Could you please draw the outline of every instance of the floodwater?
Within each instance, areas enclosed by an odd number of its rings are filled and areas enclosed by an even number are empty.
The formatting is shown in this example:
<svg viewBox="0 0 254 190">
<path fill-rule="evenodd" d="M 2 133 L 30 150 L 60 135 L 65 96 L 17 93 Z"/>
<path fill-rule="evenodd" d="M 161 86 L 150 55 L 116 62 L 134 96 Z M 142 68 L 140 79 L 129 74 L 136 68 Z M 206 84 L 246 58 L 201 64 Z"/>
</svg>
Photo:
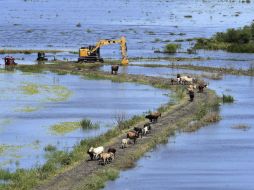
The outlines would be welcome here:
<svg viewBox="0 0 254 190">
<path fill-rule="evenodd" d="M 106 80 L 87 80 L 78 76 L 68 75 L 59 75 L 48 72 L 41 74 L 33 74 L 18 72 L 2 72 L 0 75 L 0 89 L 1 93 L 0 102 L 1 109 L 0 124 L 0 145 L 6 147 L 6 151 L 0 153 L 0 167 L 12 170 L 17 167 L 22 168 L 29 168 L 41 164 L 45 161 L 45 152 L 43 149 L 46 145 L 51 144 L 61 150 L 71 150 L 73 146 L 82 139 L 96 136 L 103 133 L 115 124 L 115 118 L 117 114 L 124 114 L 127 119 L 135 115 L 139 115 L 149 110 L 153 110 L 157 108 L 162 104 L 167 103 L 170 97 L 164 95 L 169 93 L 169 91 L 156 89 L 147 85 L 141 85 L 130 83 L 116 83 Z M 66 134 L 55 134 L 49 129 L 53 125 L 61 122 L 72 121 L 79 121 L 85 118 L 89 119 L 100 124 L 100 129 L 84 131 L 78 129 Z M 39 92 L 30 93 L 29 89 L 25 90 L 25 86 L 38 88 Z M 63 97 L 58 95 L 60 94 L 67 94 Z"/>
<path fill-rule="evenodd" d="M 86 0 L 86 2 L 79 0 L 70 1 L 66 0 L 57 1 L 51 0 L 46 1 L 42 0 L 28 0 L 24 1 L 16 0 L 8 1 L 0 0 L 1 13 L 0 24 L 0 48 L 11 49 L 58 49 L 70 51 L 77 51 L 82 46 L 93 45 L 100 39 L 110 39 L 118 38 L 123 35 L 127 37 L 128 53 L 129 57 L 148 57 L 183 56 L 185 57 L 196 56 L 182 53 L 177 53 L 176 55 L 158 54 L 153 53 L 155 49 L 163 49 L 166 40 L 184 39 L 198 37 L 210 37 L 216 32 L 223 31 L 231 27 L 241 27 L 252 22 L 253 8 L 254 2 L 248 3 L 242 3 L 239 1 L 211 1 L 193 0 L 181 1 L 171 0 L 167 1 L 151 0 L 152 1 L 140 0 L 117 1 L 111 0 Z M 120 58 L 121 56 L 118 45 L 114 45 L 101 48 L 102 57 L 107 58 Z M 55 55 L 57 59 L 77 60 L 77 54 L 60 53 Z M 26 62 L 21 60 L 19 64 L 28 63 L 33 63 L 37 56 L 34 54 L 30 55 L 22 55 Z M 181 52 L 184 51 L 191 46 L 193 42 L 182 42 L 182 47 Z M 222 57 L 231 57 L 231 53 L 222 52 Z M 247 55 L 237 54 L 233 54 L 237 57 L 244 59 Z M 201 52 L 197 55 L 207 57 L 205 52 Z M 1 58 L 7 55 L 0 55 Z M 54 54 L 48 54 L 52 57 Z"/>
<path fill-rule="evenodd" d="M 210 58 L 208 55 L 207 59 L 203 60 L 204 59 L 197 60 L 177 61 L 171 61 L 163 59 L 164 58 L 157 60 L 137 60 L 130 63 L 135 64 L 144 64 L 148 65 L 150 64 L 155 65 L 153 64 L 166 65 L 191 65 L 207 67 L 222 68 L 232 69 L 249 70 L 249 69 L 253 70 L 254 66 L 254 56 L 253 59 L 249 57 L 249 60 L 242 60 L 234 59 L 234 57 L 230 58 L 224 58 L 226 59 L 220 58 L 214 58 L 208 59 Z M 201 57 L 197 57 L 195 58 L 199 58 Z"/>
<path fill-rule="evenodd" d="M 119 73 L 129 74 L 140 75 L 152 76 L 157 77 L 172 78 L 176 78 L 177 74 L 179 73 L 183 75 L 187 75 L 190 74 L 195 75 L 199 75 L 204 73 L 206 72 L 200 71 L 183 69 L 179 69 L 163 67 L 151 67 L 133 66 L 120 66 L 118 72 Z M 105 72 L 111 72 L 111 66 L 109 65 L 105 65 L 100 68 L 100 69 Z"/>
<path fill-rule="evenodd" d="M 115 181 L 107 183 L 105 190 L 124 189 L 122 190 L 140 189 L 152 189 L 203 189 L 220 190 L 225 189 L 236 190 L 240 189 L 253 190 L 254 165 L 253 161 L 254 153 L 254 142 L 253 138 L 254 132 L 254 98 L 251 93 L 254 88 L 254 81 L 252 77 L 235 76 L 225 75 L 224 80 L 216 81 L 210 81 L 210 88 L 214 89 L 219 95 L 226 94 L 232 95 L 237 100 L 232 104 L 225 104 L 221 106 L 220 113 L 222 117 L 221 121 L 217 123 L 201 129 L 194 133 L 189 133 L 177 134 L 176 137 L 169 139 L 169 143 L 160 146 L 148 153 L 138 161 L 137 166 L 133 169 L 121 172 L 120 177 Z M 244 124 L 250 127 L 250 130 L 232 129 L 238 124 Z"/>
</svg>

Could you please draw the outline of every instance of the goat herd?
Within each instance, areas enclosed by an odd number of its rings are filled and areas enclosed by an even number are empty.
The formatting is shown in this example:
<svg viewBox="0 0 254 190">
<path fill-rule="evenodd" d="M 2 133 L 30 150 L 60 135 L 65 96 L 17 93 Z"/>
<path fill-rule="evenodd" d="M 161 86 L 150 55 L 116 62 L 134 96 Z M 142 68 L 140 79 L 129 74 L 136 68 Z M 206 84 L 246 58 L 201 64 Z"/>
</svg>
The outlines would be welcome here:
<svg viewBox="0 0 254 190">
<path fill-rule="evenodd" d="M 161 113 L 157 112 L 153 112 L 145 116 L 145 118 L 149 119 L 150 122 L 146 123 L 145 123 L 143 127 L 134 127 L 132 131 L 127 132 L 126 137 L 127 138 L 122 139 L 121 142 L 121 147 L 122 149 L 127 148 L 130 143 L 131 145 L 131 141 L 132 139 L 134 145 L 139 137 L 141 138 L 146 135 L 150 133 L 151 133 L 151 124 L 157 122 L 158 118 L 161 117 Z M 112 147 L 108 148 L 107 152 L 104 152 L 105 150 L 103 146 L 102 146 L 95 148 L 93 147 L 89 148 L 89 150 L 87 152 L 90 157 L 90 160 L 99 160 L 99 164 L 105 165 L 111 163 L 115 158 L 116 153 L 116 149 Z"/>
<path fill-rule="evenodd" d="M 177 78 L 171 78 L 171 85 L 177 84 L 180 85 L 190 85 L 187 88 L 190 99 L 190 101 L 193 101 L 194 99 L 194 89 L 198 88 L 198 92 L 201 93 L 203 92 L 204 88 L 208 87 L 208 84 L 206 82 L 202 81 L 198 81 L 198 79 L 190 77 L 191 76 L 182 76 L 179 74 L 177 74 Z"/>
<path fill-rule="evenodd" d="M 127 132 L 126 138 L 122 139 L 121 142 L 121 147 L 122 149 L 127 148 L 130 143 L 131 145 L 131 141 L 132 139 L 134 145 L 139 137 L 141 138 L 146 135 L 150 133 L 151 133 L 151 124 L 157 122 L 158 118 L 161 117 L 161 113 L 157 112 L 153 112 L 145 116 L 146 119 L 149 119 L 150 122 L 146 123 L 142 128 L 138 127 L 134 127 L 131 131 Z M 171 85 L 177 84 L 180 85 L 189 85 L 187 88 L 190 99 L 190 101 L 194 101 L 194 88 L 195 90 L 198 86 L 198 92 L 201 93 L 203 92 L 204 88 L 208 86 L 204 81 L 199 81 L 196 79 L 189 76 L 182 76 L 179 74 L 177 74 L 177 78 L 172 78 L 171 81 Z M 99 160 L 99 164 L 105 165 L 111 163 L 115 158 L 116 153 L 116 149 L 112 147 L 108 148 L 107 152 L 104 152 L 105 150 L 103 146 L 96 147 L 98 148 L 91 147 L 87 152 L 90 157 L 90 160 Z M 118 68 L 118 64 L 117 66 L 113 65 L 112 68 L 112 74 L 117 74 Z"/>
</svg>

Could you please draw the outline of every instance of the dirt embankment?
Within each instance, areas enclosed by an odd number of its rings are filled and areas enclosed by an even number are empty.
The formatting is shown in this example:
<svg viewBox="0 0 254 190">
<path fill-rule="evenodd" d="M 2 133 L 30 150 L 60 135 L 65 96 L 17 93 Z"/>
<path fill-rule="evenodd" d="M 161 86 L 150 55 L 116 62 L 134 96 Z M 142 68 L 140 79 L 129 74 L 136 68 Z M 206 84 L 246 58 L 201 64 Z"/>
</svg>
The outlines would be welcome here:
<svg viewBox="0 0 254 190">
<path fill-rule="evenodd" d="M 152 132 L 146 136 L 138 139 L 137 144 L 131 144 L 128 148 L 124 149 L 120 149 L 120 143 L 122 138 L 126 138 L 126 134 L 116 137 L 112 140 L 106 148 L 106 150 L 109 146 L 117 149 L 116 155 L 116 159 L 110 164 L 106 166 L 99 165 L 97 161 L 93 161 L 83 160 L 77 165 L 71 169 L 54 177 L 54 178 L 46 183 L 39 186 L 34 189 L 39 190 L 64 190 L 85 189 L 83 190 L 97 189 L 103 186 L 94 186 L 91 181 L 97 175 L 107 169 L 112 168 L 119 170 L 127 168 L 133 166 L 136 160 L 159 143 L 167 141 L 169 135 L 179 130 L 180 126 L 177 126 L 178 121 L 193 117 L 198 110 L 201 103 L 217 99 L 216 95 L 212 93 L 204 92 L 206 93 L 197 93 L 194 102 L 184 101 L 185 102 L 175 107 L 172 110 L 164 114 L 159 119 L 157 123 L 152 125 Z M 144 124 L 140 123 L 136 125 L 140 127 Z M 105 182 L 108 179 L 104 179 Z"/>
</svg>

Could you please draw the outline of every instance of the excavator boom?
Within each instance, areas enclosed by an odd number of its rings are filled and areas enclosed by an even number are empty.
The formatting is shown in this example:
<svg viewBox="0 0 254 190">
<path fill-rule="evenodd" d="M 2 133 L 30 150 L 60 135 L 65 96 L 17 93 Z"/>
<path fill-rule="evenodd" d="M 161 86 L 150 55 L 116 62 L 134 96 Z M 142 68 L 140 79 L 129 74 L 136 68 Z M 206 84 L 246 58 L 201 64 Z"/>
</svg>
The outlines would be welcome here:
<svg viewBox="0 0 254 190">
<path fill-rule="evenodd" d="M 104 39 L 97 42 L 95 46 L 90 46 L 87 48 L 81 48 L 79 52 L 79 56 L 80 56 L 79 60 L 88 60 L 89 62 L 89 58 L 91 61 L 93 57 L 95 57 L 94 59 L 102 60 L 100 57 L 100 47 L 113 44 L 120 44 L 120 46 L 122 57 L 122 64 L 128 64 L 127 53 L 126 38 L 124 37 L 120 37 L 122 38 L 114 40 L 110 39 Z"/>
</svg>

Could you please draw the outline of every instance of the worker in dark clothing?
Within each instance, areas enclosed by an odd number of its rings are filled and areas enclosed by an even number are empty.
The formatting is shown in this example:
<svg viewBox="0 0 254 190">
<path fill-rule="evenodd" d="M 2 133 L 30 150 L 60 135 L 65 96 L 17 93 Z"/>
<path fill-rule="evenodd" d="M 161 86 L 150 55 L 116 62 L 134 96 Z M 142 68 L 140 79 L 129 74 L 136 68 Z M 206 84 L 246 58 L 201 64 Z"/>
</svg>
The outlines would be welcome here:
<svg viewBox="0 0 254 190">
<path fill-rule="evenodd" d="M 189 95 L 191 103 L 194 99 L 194 91 L 193 90 L 189 90 Z"/>
</svg>

